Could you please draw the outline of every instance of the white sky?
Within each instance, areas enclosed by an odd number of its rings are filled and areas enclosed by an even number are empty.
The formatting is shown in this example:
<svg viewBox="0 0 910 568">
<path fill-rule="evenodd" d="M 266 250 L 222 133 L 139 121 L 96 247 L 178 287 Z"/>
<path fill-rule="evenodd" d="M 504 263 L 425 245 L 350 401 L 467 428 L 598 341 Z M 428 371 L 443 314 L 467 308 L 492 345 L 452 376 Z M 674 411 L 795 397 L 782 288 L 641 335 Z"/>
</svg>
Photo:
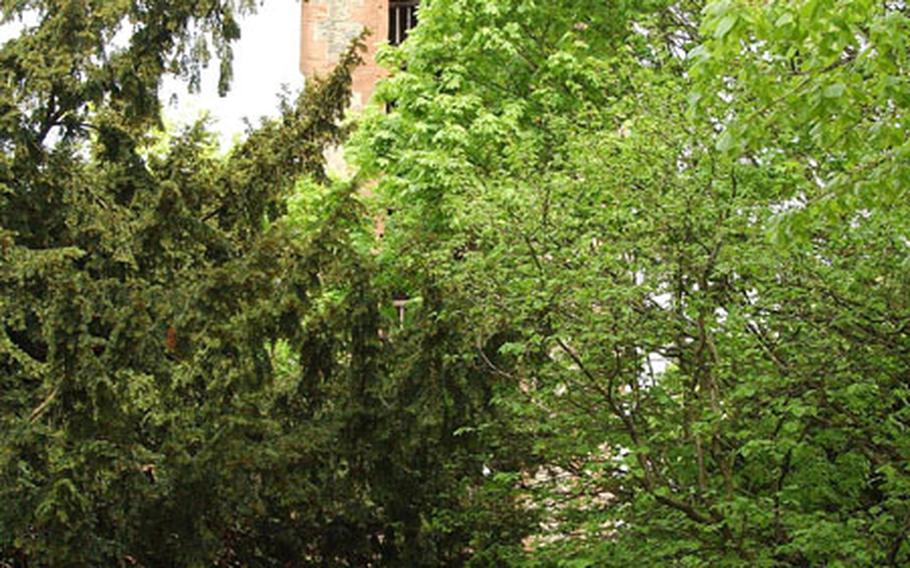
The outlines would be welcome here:
<svg viewBox="0 0 910 568">
<path fill-rule="evenodd" d="M 223 147 L 244 130 L 243 118 L 248 118 L 255 124 L 261 116 L 273 116 L 277 114 L 277 96 L 284 84 L 295 91 L 303 86 L 303 78 L 298 68 L 300 7 L 299 0 L 267 0 L 255 13 L 240 20 L 241 39 L 234 43 L 234 78 L 230 91 L 223 99 L 217 95 L 218 64 L 214 63 L 203 77 L 200 93 L 193 95 L 188 94 L 186 86 L 171 77 L 166 78 L 161 97 L 166 104 L 165 119 L 178 125 L 193 121 L 205 109 L 213 119 L 212 129 L 218 130 Z M 22 24 L 13 22 L 0 27 L 0 44 L 18 34 Z M 177 106 L 168 104 L 172 94 L 178 95 Z M 27 16 L 25 25 L 35 25 Z"/>
<path fill-rule="evenodd" d="M 166 104 L 165 118 L 179 124 L 192 121 L 204 110 L 208 110 L 213 120 L 212 128 L 219 131 L 223 147 L 244 130 L 243 118 L 248 118 L 254 123 L 262 116 L 273 116 L 277 114 L 278 94 L 284 84 L 295 91 L 303 86 L 303 78 L 299 71 L 299 37 L 300 7 L 299 0 L 266 0 L 265 5 L 260 7 L 255 14 L 247 16 L 240 21 L 241 39 L 234 43 L 234 78 L 227 96 L 222 98 L 217 95 L 218 66 L 214 63 L 203 77 L 200 93 L 195 95 L 188 94 L 185 86 L 170 77 L 166 80 L 161 98 Z M 178 95 L 178 103 L 176 107 L 166 103 L 174 92 Z"/>
</svg>

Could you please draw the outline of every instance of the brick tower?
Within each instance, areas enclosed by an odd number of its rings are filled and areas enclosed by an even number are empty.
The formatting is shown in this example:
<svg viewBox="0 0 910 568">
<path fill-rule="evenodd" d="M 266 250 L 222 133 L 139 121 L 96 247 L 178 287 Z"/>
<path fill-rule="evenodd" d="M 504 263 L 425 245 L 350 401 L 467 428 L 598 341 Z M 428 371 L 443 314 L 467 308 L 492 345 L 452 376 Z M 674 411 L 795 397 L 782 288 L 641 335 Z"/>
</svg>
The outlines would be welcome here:
<svg viewBox="0 0 910 568">
<path fill-rule="evenodd" d="M 375 62 L 376 47 L 383 41 L 397 46 L 407 37 L 407 33 L 417 22 L 417 0 L 310 0 L 301 2 L 301 39 L 300 68 L 302 73 L 308 77 L 326 74 L 337 61 L 353 39 L 365 29 L 369 29 L 371 33 L 367 40 L 368 50 L 364 57 L 365 63 L 355 71 L 353 78 L 353 96 L 352 105 L 356 108 L 362 107 L 368 100 L 375 84 L 385 73 Z"/>
</svg>

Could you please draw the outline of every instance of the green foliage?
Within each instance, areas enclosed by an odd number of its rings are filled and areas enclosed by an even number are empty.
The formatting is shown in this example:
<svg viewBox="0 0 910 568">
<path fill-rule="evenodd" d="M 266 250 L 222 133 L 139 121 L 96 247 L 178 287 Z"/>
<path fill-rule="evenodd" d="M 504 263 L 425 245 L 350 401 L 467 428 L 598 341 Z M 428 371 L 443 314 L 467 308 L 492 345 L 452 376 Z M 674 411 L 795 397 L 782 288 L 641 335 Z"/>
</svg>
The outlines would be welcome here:
<svg viewBox="0 0 910 568">
<path fill-rule="evenodd" d="M 495 554 L 500 564 L 555 566 L 900 565 L 910 561 L 907 438 L 908 269 L 904 101 L 907 15 L 902 4 L 854 2 L 712 2 L 708 4 L 663 2 L 537 2 L 436 0 L 422 7 L 421 24 L 402 48 L 385 56 L 397 70 L 377 93 L 394 111 L 369 114 L 357 134 L 355 154 L 368 173 L 382 174 L 376 205 L 391 212 L 380 257 L 383 274 L 413 296 L 433 287 L 444 300 L 434 315 L 470 338 L 450 359 L 474 359 L 483 369 L 502 417 L 472 427 L 487 434 L 491 487 L 511 479 L 513 498 L 541 521 L 521 542 L 488 542 L 474 551 L 477 561 Z M 495 495 L 477 506 L 495 511 Z"/>
<path fill-rule="evenodd" d="M 267 565 L 295 559 L 364 554 L 327 540 L 327 526 L 357 506 L 361 482 L 344 481 L 338 472 L 344 456 L 333 453 L 343 414 L 317 421 L 327 404 L 313 400 L 351 381 L 305 382 L 327 369 L 313 352 L 331 343 L 330 358 L 350 358 L 349 373 L 360 375 L 378 336 L 357 268 L 362 257 L 348 243 L 360 220 L 350 187 L 335 191 L 319 230 L 304 240 L 286 214 L 286 199 L 300 176 L 322 177 L 323 147 L 340 140 L 339 123 L 349 98 L 350 70 L 360 59 L 353 48 L 334 74 L 284 106 L 281 118 L 263 123 L 225 159 L 214 156 L 204 124 L 193 125 L 153 152 L 150 130 L 158 121 L 158 83 L 164 70 L 194 70 L 205 61 L 205 37 L 212 39 L 223 63 L 229 64 L 229 42 L 238 36 L 231 3 L 189 2 L 147 7 L 133 3 L 36 2 L 4 4 L 4 19 L 21 10 L 37 10 L 40 23 L 3 46 L 2 122 L 0 309 L 0 493 L 0 558 L 16 565 Z M 344 324 L 323 325 L 313 307 L 339 289 L 335 310 L 345 315 Z M 132 31 L 127 46 L 112 49 L 111 37 L 123 26 Z M 301 361 L 296 368 L 282 363 L 282 349 Z M 360 400 L 340 397 L 334 403 L 351 408 Z"/>
<path fill-rule="evenodd" d="M 717 144 L 720 150 L 760 163 L 763 168 L 781 168 L 793 173 L 785 199 L 797 200 L 809 210 L 784 229 L 793 232 L 805 231 L 803 217 L 819 217 L 837 225 L 844 212 L 867 208 L 889 208 L 906 200 L 908 148 L 905 125 L 910 95 L 908 79 L 910 20 L 905 3 L 850 0 L 830 2 L 804 0 L 779 2 L 714 1 L 707 6 L 702 26 L 709 40 L 691 52 L 699 112 L 724 127 Z"/>
<path fill-rule="evenodd" d="M 906 190 L 907 10 L 903 3 L 833 2 L 438 0 L 422 3 L 419 26 L 401 48 L 382 50 L 393 73 L 376 91 L 392 112 L 367 111 L 349 148 L 362 169 L 354 182 L 331 182 L 324 173 L 323 150 L 341 142 L 356 44 L 330 76 L 283 105 L 281 118 L 264 122 L 225 158 L 217 156 L 203 122 L 161 140 L 157 89 L 163 72 L 197 73 L 212 47 L 228 74 L 237 3 L 195 0 L 161 4 L 49 1 L 1 3 L 5 20 L 36 9 L 39 23 L 0 48 L 0 503 L 0 564 L 19 566 L 141 565 L 146 566 L 898 566 L 910 563 L 910 404 L 910 271 Z M 372 238 L 377 210 L 384 217 L 385 237 Z M 378 183 L 367 201 L 358 189 L 366 178 Z M 118 49 L 110 41 L 123 28 L 130 40 Z"/>
<path fill-rule="evenodd" d="M 448 359 L 466 340 L 433 315 L 441 298 L 430 287 L 424 291 L 426 311 L 409 316 L 409 329 L 398 329 L 398 316 L 386 308 L 397 286 L 376 273 L 370 218 L 360 203 L 358 184 L 331 184 L 324 171 L 324 149 L 343 140 L 342 118 L 350 97 L 350 71 L 360 62 L 358 41 L 326 80 L 311 83 L 298 99 L 283 101 L 279 118 L 262 122 L 227 157 L 219 157 L 204 122 L 161 137 L 157 91 L 164 71 L 197 73 L 212 44 L 229 77 L 229 43 L 239 35 L 232 13 L 248 3 L 193 1 L 151 5 L 103 1 L 2 3 L 4 20 L 24 11 L 38 12 L 38 24 L 2 46 L 0 201 L 0 503 L 0 564 L 18 566 L 288 566 L 447 565 L 464 563 L 472 542 L 495 542 L 508 530 L 513 542 L 526 524 L 507 500 L 495 512 L 471 513 L 483 489 L 483 444 L 470 428 L 488 414 L 488 387 L 472 362 Z M 111 40 L 120 29 L 129 31 L 127 44 L 118 48 Z"/>
</svg>

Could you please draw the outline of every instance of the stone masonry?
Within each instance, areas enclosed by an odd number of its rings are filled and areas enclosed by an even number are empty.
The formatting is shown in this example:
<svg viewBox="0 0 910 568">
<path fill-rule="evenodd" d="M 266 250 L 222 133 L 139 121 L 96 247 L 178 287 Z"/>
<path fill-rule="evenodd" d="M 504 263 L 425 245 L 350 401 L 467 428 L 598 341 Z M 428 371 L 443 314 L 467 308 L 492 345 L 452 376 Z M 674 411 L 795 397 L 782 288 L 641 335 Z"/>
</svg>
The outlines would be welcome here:
<svg viewBox="0 0 910 568">
<path fill-rule="evenodd" d="M 369 29 L 371 33 L 367 40 L 368 50 L 364 57 L 365 63 L 355 71 L 353 78 L 353 94 L 352 107 L 361 108 L 369 99 L 376 81 L 385 76 L 385 71 L 375 63 L 376 46 L 388 37 L 388 20 L 389 0 L 309 0 L 301 2 L 301 36 L 300 69 L 305 76 L 309 77 L 327 74 L 350 43 L 364 28 Z"/>
</svg>

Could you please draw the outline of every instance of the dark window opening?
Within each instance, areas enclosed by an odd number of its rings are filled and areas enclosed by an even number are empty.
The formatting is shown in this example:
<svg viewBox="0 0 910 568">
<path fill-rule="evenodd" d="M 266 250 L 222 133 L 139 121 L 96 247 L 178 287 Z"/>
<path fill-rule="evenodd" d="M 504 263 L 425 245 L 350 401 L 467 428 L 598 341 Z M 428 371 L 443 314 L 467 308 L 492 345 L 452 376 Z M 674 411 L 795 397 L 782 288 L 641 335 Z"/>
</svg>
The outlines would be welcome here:
<svg viewBox="0 0 910 568">
<path fill-rule="evenodd" d="M 389 35 L 388 40 L 391 45 L 396 46 L 404 42 L 407 37 L 410 30 L 417 25 L 418 0 L 390 0 L 389 5 Z"/>
</svg>

